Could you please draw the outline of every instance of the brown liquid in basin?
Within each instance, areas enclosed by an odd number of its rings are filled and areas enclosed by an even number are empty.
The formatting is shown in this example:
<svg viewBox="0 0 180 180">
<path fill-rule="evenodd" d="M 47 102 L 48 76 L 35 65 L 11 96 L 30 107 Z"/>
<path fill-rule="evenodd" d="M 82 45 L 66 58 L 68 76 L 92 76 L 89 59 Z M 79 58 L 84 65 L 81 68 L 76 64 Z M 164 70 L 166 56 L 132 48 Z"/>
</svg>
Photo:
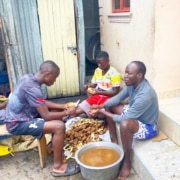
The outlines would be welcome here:
<svg viewBox="0 0 180 180">
<path fill-rule="evenodd" d="M 94 147 L 96 148 L 90 148 L 86 150 L 80 155 L 79 160 L 84 164 L 89 166 L 98 167 L 107 166 L 117 161 L 120 157 L 119 153 L 114 149 L 110 148 Z"/>
</svg>

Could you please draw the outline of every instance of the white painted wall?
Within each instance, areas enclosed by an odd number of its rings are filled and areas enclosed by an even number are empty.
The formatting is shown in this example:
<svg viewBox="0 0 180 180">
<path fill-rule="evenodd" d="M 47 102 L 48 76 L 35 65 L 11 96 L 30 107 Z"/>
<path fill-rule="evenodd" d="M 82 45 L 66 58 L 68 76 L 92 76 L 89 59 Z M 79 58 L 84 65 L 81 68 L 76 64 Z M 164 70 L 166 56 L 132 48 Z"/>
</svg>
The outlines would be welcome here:
<svg viewBox="0 0 180 180">
<path fill-rule="evenodd" d="M 180 1 L 178 0 L 131 0 L 131 16 L 130 21 L 125 23 L 119 22 L 110 22 L 109 15 L 112 15 L 111 10 L 111 1 L 107 0 L 99 0 L 100 12 L 100 21 L 102 50 L 106 50 L 110 55 L 111 64 L 116 67 L 123 74 L 126 66 L 130 61 L 135 60 L 141 60 L 146 64 L 147 68 L 147 73 L 146 77 L 150 82 L 156 90 L 159 96 L 173 96 L 178 94 L 180 90 L 180 71 L 178 71 L 178 67 L 180 70 L 180 21 L 178 20 L 180 17 Z"/>
<path fill-rule="evenodd" d="M 155 38 L 154 61 L 154 66 L 156 67 L 155 72 L 154 82 L 154 86 L 158 91 L 160 94 L 164 94 L 167 96 L 180 96 L 180 40 L 180 1 L 178 0 L 157 0 L 156 5 L 155 34 Z"/>
</svg>

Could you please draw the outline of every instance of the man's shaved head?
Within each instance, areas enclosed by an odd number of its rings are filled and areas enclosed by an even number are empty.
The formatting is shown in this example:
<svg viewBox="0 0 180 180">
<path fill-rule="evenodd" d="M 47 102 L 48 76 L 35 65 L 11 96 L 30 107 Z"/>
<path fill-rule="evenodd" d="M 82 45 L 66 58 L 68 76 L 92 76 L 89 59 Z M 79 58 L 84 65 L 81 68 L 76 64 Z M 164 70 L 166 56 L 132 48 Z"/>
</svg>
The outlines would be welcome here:
<svg viewBox="0 0 180 180">
<path fill-rule="evenodd" d="M 58 65 L 53 62 L 54 61 L 49 60 L 47 60 L 43 62 L 40 67 L 40 71 L 41 73 L 46 72 L 58 71 L 61 69 L 57 66 Z"/>
</svg>

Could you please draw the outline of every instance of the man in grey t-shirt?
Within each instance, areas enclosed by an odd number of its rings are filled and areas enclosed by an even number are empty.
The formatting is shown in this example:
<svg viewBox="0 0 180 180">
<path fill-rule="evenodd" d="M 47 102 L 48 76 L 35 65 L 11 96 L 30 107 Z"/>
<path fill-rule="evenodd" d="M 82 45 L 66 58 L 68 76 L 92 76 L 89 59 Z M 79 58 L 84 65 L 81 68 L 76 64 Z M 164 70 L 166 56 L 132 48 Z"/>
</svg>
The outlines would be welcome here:
<svg viewBox="0 0 180 180">
<path fill-rule="evenodd" d="M 159 109 L 157 96 L 154 90 L 149 83 L 145 78 L 146 68 L 143 62 L 139 61 L 132 61 L 126 68 L 124 77 L 124 81 L 126 85 L 117 95 L 108 100 L 102 105 L 96 106 L 91 107 L 96 109 L 96 113 L 100 113 L 105 116 L 108 124 L 110 133 L 111 141 L 115 143 L 118 143 L 117 137 L 116 133 L 115 122 L 119 123 L 120 127 L 121 140 L 124 152 L 124 158 L 119 173 L 118 180 L 123 179 L 129 176 L 131 168 L 131 162 L 130 155 L 133 138 L 142 139 L 146 139 L 154 137 L 158 132 L 157 122 L 158 120 Z M 129 103 L 128 107 L 123 105 L 121 102 L 128 97 Z"/>
</svg>

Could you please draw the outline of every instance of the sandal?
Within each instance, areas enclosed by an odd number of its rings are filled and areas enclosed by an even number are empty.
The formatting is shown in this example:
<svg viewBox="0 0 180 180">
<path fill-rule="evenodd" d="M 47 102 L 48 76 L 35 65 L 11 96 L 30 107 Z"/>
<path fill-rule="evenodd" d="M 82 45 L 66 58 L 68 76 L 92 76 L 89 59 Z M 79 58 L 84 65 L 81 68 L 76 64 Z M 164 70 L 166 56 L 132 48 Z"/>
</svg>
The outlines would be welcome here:
<svg viewBox="0 0 180 180">
<path fill-rule="evenodd" d="M 57 177 L 63 177 L 72 175 L 76 174 L 80 172 L 80 169 L 78 165 L 76 164 L 68 164 L 66 169 L 64 173 L 52 172 L 52 176 Z"/>
<path fill-rule="evenodd" d="M 118 176 L 118 180 L 125 180 L 129 177 Z"/>
</svg>

